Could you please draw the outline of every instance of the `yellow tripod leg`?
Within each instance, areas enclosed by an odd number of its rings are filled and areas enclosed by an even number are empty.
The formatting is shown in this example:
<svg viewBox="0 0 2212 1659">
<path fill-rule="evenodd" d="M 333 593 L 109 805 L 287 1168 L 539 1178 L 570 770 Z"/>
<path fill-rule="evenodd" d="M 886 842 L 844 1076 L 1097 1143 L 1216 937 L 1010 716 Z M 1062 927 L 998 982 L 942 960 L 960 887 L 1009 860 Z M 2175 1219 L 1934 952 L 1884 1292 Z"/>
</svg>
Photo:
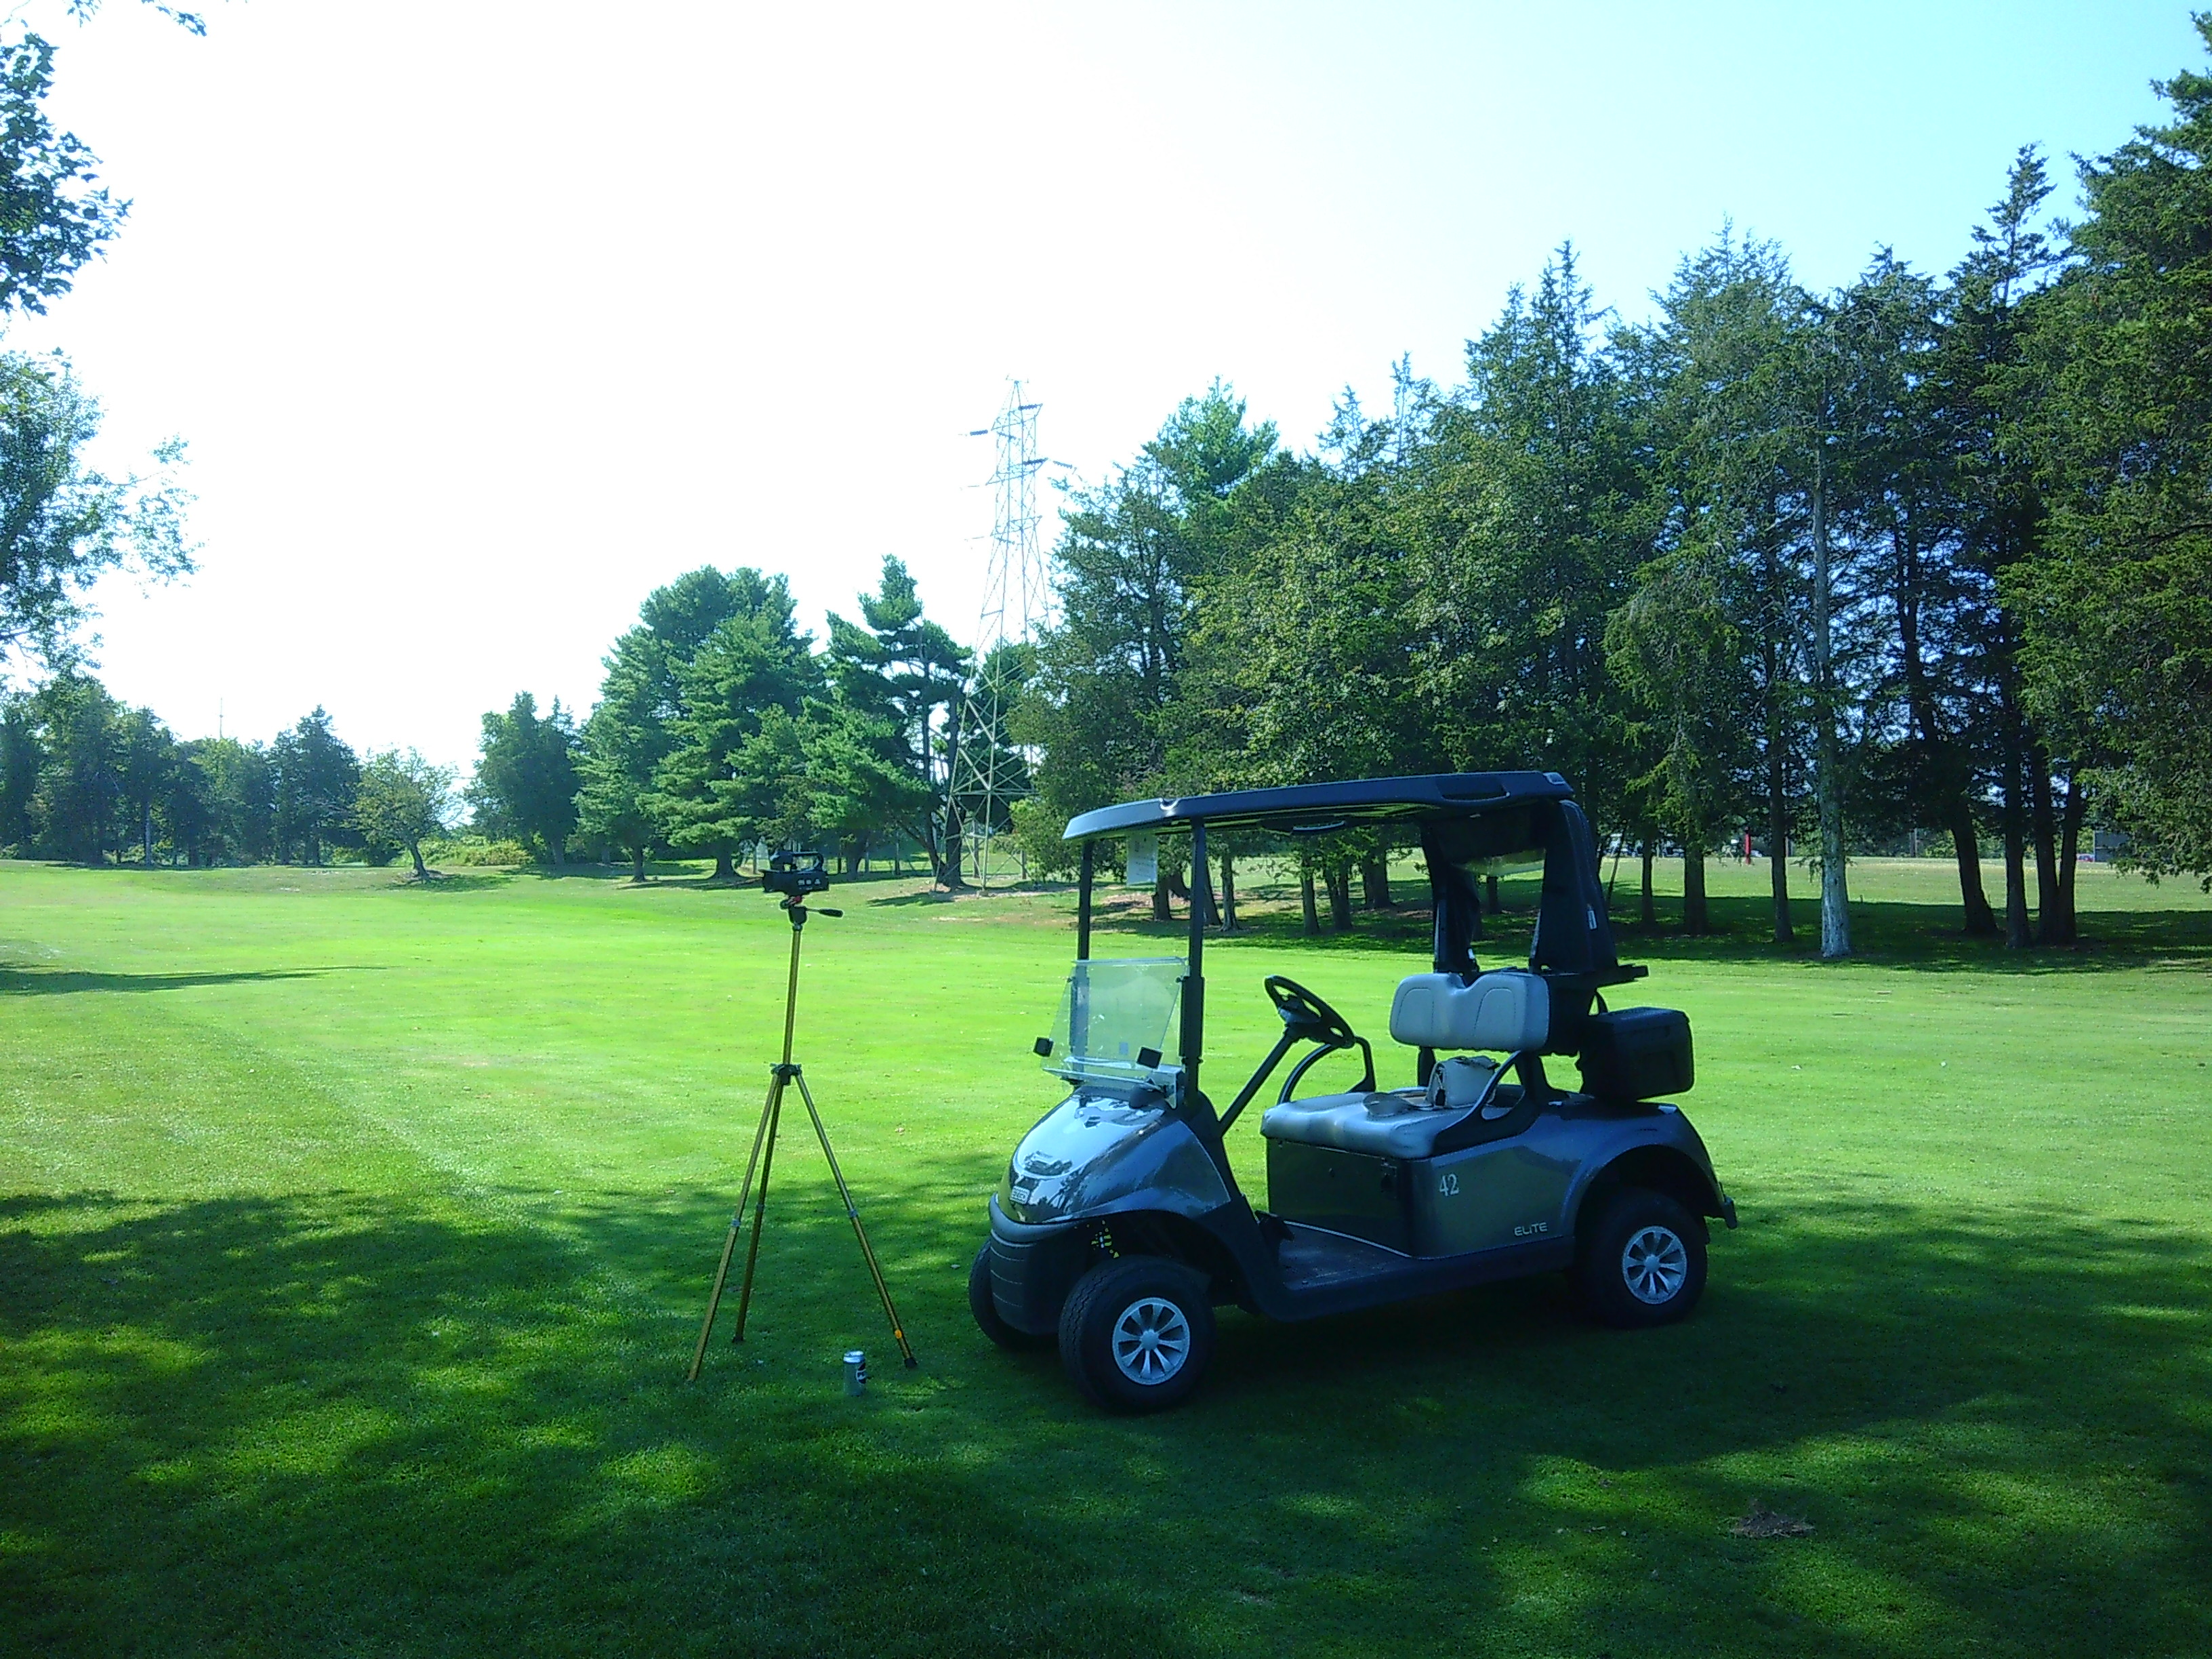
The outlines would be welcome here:
<svg viewBox="0 0 2212 1659">
<path fill-rule="evenodd" d="M 742 1222 L 781 1086 L 780 1081 L 773 1081 L 757 1131 L 741 1192 L 723 1248 L 687 1381 L 697 1381 L 726 1284 Z"/>
<path fill-rule="evenodd" d="M 833 1151 L 823 1121 L 802 1073 L 794 1066 L 793 1072 L 865 1260 L 880 1297 L 896 1343 L 908 1369 L 918 1366 L 918 1360 L 908 1340 L 878 1261 L 868 1239 Z"/>
</svg>

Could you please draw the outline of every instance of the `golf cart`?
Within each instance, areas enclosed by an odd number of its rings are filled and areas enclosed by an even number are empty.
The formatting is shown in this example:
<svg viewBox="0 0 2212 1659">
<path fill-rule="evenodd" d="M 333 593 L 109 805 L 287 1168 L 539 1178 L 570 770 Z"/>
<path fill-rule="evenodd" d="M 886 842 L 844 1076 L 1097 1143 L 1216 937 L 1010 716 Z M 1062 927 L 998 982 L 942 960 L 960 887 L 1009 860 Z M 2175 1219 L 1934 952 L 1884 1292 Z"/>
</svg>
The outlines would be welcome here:
<svg viewBox="0 0 2212 1659">
<path fill-rule="evenodd" d="M 1106 1409 L 1146 1412 L 1178 1403 L 1196 1384 L 1212 1355 L 1215 1306 L 1231 1303 L 1273 1320 L 1306 1320 L 1512 1277 L 1570 1270 L 1590 1312 L 1618 1327 L 1652 1326 L 1686 1316 L 1704 1289 L 1707 1216 L 1736 1223 L 1700 1139 L 1681 1112 L 1656 1098 L 1687 1091 L 1692 1081 L 1689 1022 L 1675 1010 L 1607 1007 L 1602 993 L 1645 975 L 1617 961 L 1589 825 L 1565 781 L 1554 773 L 1498 772 L 1361 781 L 1127 803 L 1078 816 L 1064 833 L 1081 844 L 1076 956 L 1052 1032 L 1036 1048 L 1072 1092 L 1024 1135 L 988 1205 L 989 1237 L 969 1275 L 970 1309 L 984 1333 L 1008 1349 L 1057 1346 L 1084 1395 Z M 1357 826 L 1419 843 L 1435 905 L 1433 962 L 1398 985 L 1388 1019 L 1390 1037 L 1415 1053 L 1412 1087 L 1378 1088 L 1373 1046 L 1324 1000 L 1285 977 L 1263 981 L 1283 1026 L 1279 1041 L 1223 1112 L 1201 1089 L 1209 830 L 1315 835 Z M 1099 842 L 1124 838 L 1137 864 L 1164 833 L 1189 834 L 1190 918 L 1187 957 L 1094 960 L 1090 939 Z M 1527 967 L 1481 970 L 1474 958 L 1483 874 L 1541 859 L 1539 919 Z M 1224 1137 L 1291 1049 L 1308 1045 L 1262 1118 L 1270 1208 L 1255 1212 L 1230 1168 Z M 1297 1098 L 1297 1085 L 1318 1060 L 1357 1050 L 1365 1064 L 1358 1089 Z M 1568 1091 L 1547 1076 L 1546 1056 L 1576 1056 L 1581 1088 Z"/>
</svg>

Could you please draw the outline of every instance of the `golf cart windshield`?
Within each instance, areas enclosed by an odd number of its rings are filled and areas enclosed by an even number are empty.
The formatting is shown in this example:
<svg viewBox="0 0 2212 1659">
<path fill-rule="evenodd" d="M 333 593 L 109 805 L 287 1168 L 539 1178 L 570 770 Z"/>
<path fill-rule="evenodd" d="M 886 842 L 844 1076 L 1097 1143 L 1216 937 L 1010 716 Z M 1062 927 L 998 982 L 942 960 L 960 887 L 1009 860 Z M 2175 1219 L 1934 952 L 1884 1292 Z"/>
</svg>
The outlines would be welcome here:
<svg viewBox="0 0 2212 1659">
<path fill-rule="evenodd" d="M 1144 1079 L 1175 1057 L 1185 962 L 1182 957 L 1089 959 L 1073 964 L 1055 1017 L 1043 1068 L 1073 1081 L 1091 1079 Z"/>
</svg>

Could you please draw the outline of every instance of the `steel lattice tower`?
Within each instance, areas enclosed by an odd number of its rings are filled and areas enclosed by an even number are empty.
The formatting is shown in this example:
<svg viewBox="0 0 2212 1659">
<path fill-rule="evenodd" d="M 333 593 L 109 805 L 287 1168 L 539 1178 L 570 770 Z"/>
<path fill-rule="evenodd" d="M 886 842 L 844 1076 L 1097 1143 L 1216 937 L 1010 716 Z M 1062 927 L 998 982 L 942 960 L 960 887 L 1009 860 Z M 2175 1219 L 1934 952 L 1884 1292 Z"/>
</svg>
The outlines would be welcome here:
<svg viewBox="0 0 2212 1659">
<path fill-rule="evenodd" d="M 948 828 L 957 817 L 968 852 L 967 862 L 978 883 L 988 883 L 993 870 L 993 846 L 1011 802 L 1028 793 L 1030 757 L 1009 741 L 1005 724 L 1026 672 L 1025 653 L 1012 647 L 1027 646 L 1050 621 L 1051 588 L 1039 538 L 1036 477 L 1046 463 L 1037 450 L 1038 403 L 1024 400 L 1022 384 L 1011 380 L 1007 403 L 994 423 L 970 434 L 995 440 L 994 521 L 984 590 L 974 644 L 975 668 L 961 712 L 948 787 Z"/>
</svg>

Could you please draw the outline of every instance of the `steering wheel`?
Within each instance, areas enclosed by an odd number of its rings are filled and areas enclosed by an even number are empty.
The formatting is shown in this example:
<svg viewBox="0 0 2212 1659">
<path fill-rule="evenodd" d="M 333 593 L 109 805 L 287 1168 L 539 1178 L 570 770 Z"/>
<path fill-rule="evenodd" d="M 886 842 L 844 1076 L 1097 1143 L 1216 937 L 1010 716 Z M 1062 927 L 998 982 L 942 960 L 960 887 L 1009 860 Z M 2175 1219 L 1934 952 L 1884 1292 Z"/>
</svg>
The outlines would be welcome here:
<svg viewBox="0 0 2212 1659">
<path fill-rule="evenodd" d="M 1358 1040 L 1351 1026 L 1340 1014 L 1311 991 L 1285 976 L 1271 975 L 1263 981 L 1264 988 L 1287 1029 L 1297 1040 L 1320 1042 L 1334 1048 L 1350 1047 Z"/>
</svg>

